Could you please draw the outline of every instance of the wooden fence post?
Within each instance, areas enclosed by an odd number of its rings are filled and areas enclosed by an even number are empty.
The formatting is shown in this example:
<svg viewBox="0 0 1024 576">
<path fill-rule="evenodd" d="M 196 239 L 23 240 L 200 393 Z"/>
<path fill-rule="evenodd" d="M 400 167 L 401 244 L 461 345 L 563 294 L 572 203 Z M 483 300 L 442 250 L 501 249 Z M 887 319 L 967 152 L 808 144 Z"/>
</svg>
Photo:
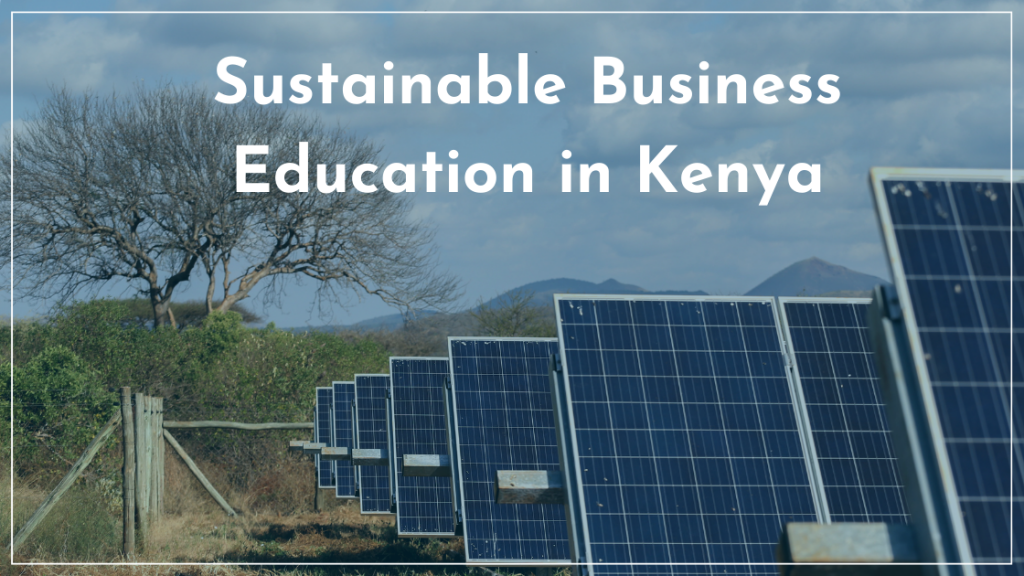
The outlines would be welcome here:
<svg viewBox="0 0 1024 576">
<path fill-rule="evenodd" d="M 163 439 L 163 423 L 164 413 L 163 398 L 158 398 L 158 424 L 156 427 L 155 441 L 158 453 L 157 458 L 158 473 L 157 476 L 157 516 L 162 517 L 164 510 L 165 466 L 165 443 Z"/>
<path fill-rule="evenodd" d="M 129 387 L 122 387 L 121 392 L 121 403 L 123 450 L 124 461 L 123 469 L 123 553 L 126 559 L 130 560 L 134 557 L 135 551 L 135 446 L 134 421 L 132 409 L 132 399 Z"/>
<path fill-rule="evenodd" d="M 147 397 L 141 393 L 135 393 L 135 414 L 136 464 L 136 508 L 138 519 L 138 528 L 141 539 L 144 543 L 148 536 L 149 519 L 148 512 L 148 495 L 149 477 L 148 470 L 151 460 L 148 456 L 147 446 L 150 440 L 147 424 Z"/>
<path fill-rule="evenodd" d="M 112 434 L 115 427 L 122 417 L 121 411 L 117 411 L 100 431 L 88 446 L 83 454 L 74 464 L 71 469 L 29 519 L 16 534 L 12 543 L 12 551 L 17 549 L 29 537 L 32 532 L 67 491 L 91 462 L 107 438 Z"/>
<path fill-rule="evenodd" d="M 159 519 L 159 505 L 162 468 L 160 460 L 160 450 L 162 434 L 162 398 L 149 397 L 150 407 L 150 473 L 149 506 L 150 521 L 155 524 Z"/>
</svg>

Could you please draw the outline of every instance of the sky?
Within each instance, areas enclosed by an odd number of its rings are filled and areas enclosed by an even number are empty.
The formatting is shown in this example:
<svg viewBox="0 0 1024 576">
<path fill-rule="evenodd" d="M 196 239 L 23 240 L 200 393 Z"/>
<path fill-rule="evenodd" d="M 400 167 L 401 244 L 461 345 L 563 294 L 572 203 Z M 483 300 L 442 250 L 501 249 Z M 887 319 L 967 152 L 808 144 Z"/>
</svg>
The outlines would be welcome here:
<svg viewBox="0 0 1024 576">
<path fill-rule="evenodd" d="M 137 83 L 202 84 L 213 94 L 235 90 L 217 77 L 217 63 L 229 55 L 247 59 L 246 67 L 231 69 L 253 91 L 253 76 L 283 75 L 286 100 L 291 76 L 307 73 L 314 96 L 309 104 L 281 104 L 292 113 L 318 115 L 380 145 L 387 162 L 422 164 L 430 150 L 445 164 L 450 150 L 458 150 L 460 167 L 482 162 L 498 168 L 498 188 L 488 193 L 448 192 L 444 177 L 438 193 L 427 193 L 420 175 L 411 215 L 434 230 L 439 266 L 462 279 L 462 307 L 530 282 L 563 277 L 599 282 L 611 278 L 653 290 L 704 290 L 713 294 L 742 294 L 787 265 L 812 256 L 886 279 L 889 275 L 866 177 L 871 166 L 1011 168 L 1011 130 L 1021 122 L 1021 99 L 1011 93 L 1011 45 L 1016 46 L 1013 77 L 1022 78 L 1022 34 L 1011 29 L 1010 2 L 631 2 L 628 9 L 656 11 L 747 10 L 877 10 L 884 13 L 780 14 L 492 13 L 501 10 L 617 10 L 626 4 L 452 2 L 323 2 L 303 4 L 303 10 L 365 10 L 381 14 L 14 14 L 2 46 L 14 68 L 0 93 L 17 131 L 57 86 L 103 94 L 126 91 Z M 313 284 L 289 284 L 279 305 L 261 303 L 259 289 L 248 305 L 277 326 L 347 324 L 394 311 L 378 301 L 356 297 L 322 315 L 311 304 Z M 0 6 L 5 11 L 288 10 L 285 2 L 10 2 Z M 760 104 L 753 95 L 754 81 L 769 73 L 787 82 L 795 75 L 808 74 L 814 98 L 819 77 L 833 74 L 840 96 L 834 103 L 792 104 L 784 87 L 776 104 Z M 349 104 L 337 84 L 332 104 L 322 104 L 316 79 L 324 62 L 342 79 L 351 74 L 377 75 L 378 103 Z M 708 178 L 705 193 L 683 189 L 682 170 L 693 163 L 747 165 L 749 192 L 718 192 L 717 177 Z M 384 104 L 380 99 L 383 75 L 427 74 L 435 86 L 431 104 Z M 556 74 L 565 83 L 556 104 L 517 104 L 517 57 L 528 54 L 530 83 L 544 74 Z M 605 163 L 610 174 L 609 192 L 561 192 L 561 163 Z M 621 103 L 594 103 L 594 58 L 611 56 L 622 61 L 627 92 Z M 513 84 L 511 101 L 499 105 L 477 104 L 478 54 L 487 52 L 491 74 L 506 74 Z M 666 192 L 652 177 L 651 192 L 641 192 L 641 146 L 650 146 L 651 157 L 670 144 L 676 147 L 660 167 L 678 192 Z M 472 104 L 440 103 L 436 84 L 445 74 L 470 75 Z M 501 192 L 501 165 L 524 162 L 533 168 L 533 192 Z M 715 77 L 741 74 L 747 81 L 747 103 L 716 104 Z M 789 187 L 788 171 L 796 163 L 820 165 L 820 192 L 797 193 Z M 633 100 L 633 76 L 641 76 L 647 92 L 658 74 L 662 77 L 664 102 L 641 105 Z M 14 292 L 15 317 L 43 315 L 54 302 Z M 784 165 L 779 184 L 765 207 L 754 165 L 764 165 L 770 174 L 777 164 Z M 679 73 L 692 76 L 693 101 L 671 104 L 670 79 Z M 207 283 L 201 272 L 177 299 L 202 298 Z M 711 103 L 697 102 L 697 75 L 711 75 Z M 111 283 L 100 294 L 132 296 L 133 286 Z M 981 14 L 911 14 L 913 10 L 990 12 Z"/>
</svg>

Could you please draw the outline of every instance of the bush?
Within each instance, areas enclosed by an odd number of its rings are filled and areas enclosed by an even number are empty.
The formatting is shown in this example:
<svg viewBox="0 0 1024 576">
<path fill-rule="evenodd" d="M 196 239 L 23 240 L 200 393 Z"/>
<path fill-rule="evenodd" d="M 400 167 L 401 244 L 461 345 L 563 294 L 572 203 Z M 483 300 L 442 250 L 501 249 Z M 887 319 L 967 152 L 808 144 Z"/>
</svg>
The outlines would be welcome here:
<svg viewBox="0 0 1024 576">
<path fill-rule="evenodd" d="M 324 333 L 295 334 L 273 328 L 255 329 L 245 327 L 238 312 L 212 313 L 199 326 L 178 330 L 169 327 L 151 328 L 126 320 L 124 301 L 99 300 L 58 307 L 48 320 L 16 323 L 14 333 L 17 464 L 19 474 L 33 474 L 48 469 L 54 481 L 63 475 L 110 415 L 123 385 L 134 391 L 164 398 L 166 420 L 229 420 L 247 422 L 310 422 L 316 386 L 329 386 L 333 380 L 350 380 L 355 373 L 380 373 L 388 370 L 388 353 L 383 347 L 366 339 L 348 340 Z M 212 430 L 183 430 L 176 435 L 193 457 L 221 464 L 239 489 L 274 469 L 294 432 L 255 432 Z M 118 475 L 110 451 L 104 450 L 90 470 L 105 470 L 110 479 Z M 47 449 L 60 445 L 57 458 Z M 6 331 L 0 331 L 0 342 L 6 339 Z"/>
<path fill-rule="evenodd" d="M 43 460 L 58 463 L 62 466 L 77 459 L 99 429 L 112 414 L 116 397 L 105 388 L 98 373 L 67 347 L 58 345 L 46 348 L 24 366 L 16 367 L 14 372 L 15 394 L 15 454 L 20 462 Z"/>
</svg>

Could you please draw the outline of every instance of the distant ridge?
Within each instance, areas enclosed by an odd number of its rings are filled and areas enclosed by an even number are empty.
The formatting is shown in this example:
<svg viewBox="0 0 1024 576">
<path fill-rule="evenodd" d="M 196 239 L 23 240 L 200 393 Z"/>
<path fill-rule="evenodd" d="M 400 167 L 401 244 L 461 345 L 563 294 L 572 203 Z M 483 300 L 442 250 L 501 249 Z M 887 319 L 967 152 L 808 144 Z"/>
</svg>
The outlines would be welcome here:
<svg viewBox="0 0 1024 576">
<path fill-rule="evenodd" d="M 485 302 L 484 305 L 499 306 L 508 299 L 509 294 L 519 291 L 533 292 L 531 304 L 537 306 L 553 306 L 553 294 L 559 293 L 578 294 L 640 294 L 663 295 L 707 295 L 704 291 L 669 290 L 665 291 L 649 291 L 639 286 L 621 283 L 614 279 L 609 279 L 599 283 L 567 278 L 558 278 L 529 283 L 508 291 Z M 401 327 L 404 321 L 403 315 L 397 313 L 370 318 L 347 327 L 361 330 L 394 329 Z M 417 313 L 421 317 L 437 314 L 431 310 Z M 314 328 L 318 330 L 333 330 L 337 327 L 327 326 Z M 470 309 L 477 309 L 476 305 Z"/>
<path fill-rule="evenodd" d="M 705 291 L 686 291 L 682 290 L 650 291 L 635 285 L 625 284 L 613 279 L 598 283 L 566 278 L 560 278 L 529 283 L 511 290 L 488 301 L 484 304 L 493 306 L 501 303 L 507 298 L 508 294 L 518 291 L 528 291 L 534 294 L 530 302 L 534 305 L 553 305 L 553 294 L 563 293 L 572 294 L 639 294 L 662 295 L 707 295 Z"/>
<path fill-rule="evenodd" d="M 816 257 L 812 257 L 793 264 L 772 276 L 748 292 L 747 296 L 823 296 L 870 297 L 871 291 L 876 285 L 889 283 L 884 279 L 852 270 L 845 267 L 827 262 Z M 557 278 L 529 283 L 508 291 L 483 303 L 490 306 L 499 306 L 508 299 L 509 294 L 519 291 L 533 292 L 531 304 L 538 306 L 552 306 L 554 294 L 562 293 L 566 294 L 679 295 L 708 295 L 705 291 L 672 290 L 650 291 L 636 285 L 628 284 L 611 279 L 598 283 L 568 278 Z M 406 319 L 398 313 L 375 317 L 347 326 L 326 326 L 295 328 L 295 330 L 315 330 L 332 331 L 345 328 L 361 330 L 396 329 L 401 327 Z M 419 311 L 416 315 L 421 318 L 431 316 L 437 313 L 433 311 Z"/>
<path fill-rule="evenodd" d="M 831 293 L 858 294 L 865 293 L 880 284 L 888 284 L 888 281 L 878 277 L 854 271 L 845 267 L 827 262 L 816 257 L 812 257 L 795 263 L 770 277 L 745 294 L 751 296 L 817 296 Z"/>
</svg>

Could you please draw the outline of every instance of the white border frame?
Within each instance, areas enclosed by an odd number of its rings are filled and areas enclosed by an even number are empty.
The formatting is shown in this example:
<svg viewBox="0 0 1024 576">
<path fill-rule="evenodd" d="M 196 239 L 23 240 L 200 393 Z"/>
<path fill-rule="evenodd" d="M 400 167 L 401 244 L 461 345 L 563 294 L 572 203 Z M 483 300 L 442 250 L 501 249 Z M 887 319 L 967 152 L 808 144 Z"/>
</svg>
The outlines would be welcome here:
<svg viewBox="0 0 1024 576">
<path fill-rule="evenodd" d="M 451 352 L 453 343 L 474 341 L 495 342 L 507 341 L 516 342 L 558 342 L 558 338 L 530 337 L 455 337 L 449 336 L 448 343 L 452 406 L 453 413 L 451 434 L 456 453 L 459 459 L 459 471 L 462 469 L 461 451 L 459 439 L 457 397 L 457 386 Z M 471 561 L 467 559 L 465 563 L 468 566 L 499 566 L 520 567 L 537 566 L 541 567 L 562 566 L 568 566 L 572 563 L 571 559 L 557 560 L 520 560 L 498 559 L 479 559 Z M 462 535 L 465 546 L 467 537 L 465 528 L 466 524 L 465 515 L 465 489 L 461 472 L 457 481 L 459 485 L 458 495 L 460 500 L 458 510 L 463 516 L 463 526 Z M 553 409 L 554 426 L 558 427 L 558 418 Z M 549 378 L 545 373 L 544 378 Z"/>
<path fill-rule="evenodd" d="M 922 14 L 931 15 L 1010 15 L 1010 153 L 1010 167 L 1013 171 L 1013 84 L 1014 72 L 1013 35 L 1014 19 L 1013 10 L 740 10 L 499 10 L 492 11 L 474 10 L 438 10 L 429 12 L 408 10 L 219 10 L 212 11 L 190 10 L 11 10 L 10 16 L 10 123 L 14 123 L 14 14 L 78 14 L 83 15 L 106 14 L 247 14 L 266 14 L 270 15 L 289 14 L 334 15 L 338 14 L 357 15 L 432 14 L 441 15 L 454 14 L 507 15 L 530 14 L 605 15 L 653 14 L 674 15 L 688 14 L 697 15 L 800 15 L 805 14 L 828 15 L 894 15 Z M 10 493 L 11 509 L 8 521 L 11 528 L 8 545 L 10 566 L 247 566 L 252 563 L 202 562 L 185 563 L 169 562 L 131 563 L 125 562 L 14 562 L 14 451 L 10 450 Z M 11 257 L 10 276 L 10 379 L 14 378 L 14 265 Z M 393 563 L 320 563 L 272 562 L 260 564 L 266 566 L 393 566 Z M 12 168 L 10 198 L 10 256 L 14 254 L 14 173 Z M 14 429 L 14 396 L 12 387 L 10 398 L 10 436 L 13 447 Z M 442 566 L 435 563 L 404 563 L 404 566 Z M 14 130 L 10 131 L 10 147 L 14 146 Z M 924 563 L 904 563 L 909 566 L 922 566 Z"/>
<path fill-rule="evenodd" d="M 896 288 L 907 329 L 907 334 L 924 410 L 932 438 L 937 439 L 935 452 L 948 509 L 955 512 L 961 509 L 935 399 L 909 291 L 883 183 L 887 180 L 919 180 L 933 182 L 982 182 L 1007 183 L 1012 187 L 1009 195 L 1010 249 L 1010 320 L 1010 349 L 1013 350 L 1013 279 L 1013 201 L 1012 185 L 1024 182 L 1024 171 L 1013 171 L 1011 153 L 1011 169 L 954 169 L 875 167 L 871 169 L 869 178 L 878 221 L 894 284 Z M 1004 566 L 1013 564 L 1013 471 L 1016 460 L 1015 455 L 1013 423 L 1013 377 L 1011 360 L 1009 379 L 1009 403 L 1010 493 L 1009 562 L 974 562 L 962 514 L 956 513 L 950 514 L 952 529 L 958 545 L 960 557 L 970 561 L 958 563 L 938 563 L 942 565 Z M 989 333 L 987 320 L 982 317 L 983 331 Z"/>
<path fill-rule="evenodd" d="M 397 432 L 393 402 L 396 389 L 394 385 L 394 364 L 395 360 L 406 361 L 418 360 L 435 361 L 444 361 L 447 367 L 446 376 L 450 375 L 450 362 L 448 357 L 431 357 L 393 356 L 389 359 L 389 370 L 391 375 L 392 407 L 390 414 L 392 434 L 390 438 L 389 447 L 391 452 L 389 456 L 394 484 L 392 492 L 395 505 L 395 513 L 396 531 L 399 537 L 406 538 L 419 538 L 423 537 L 450 538 L 455 537 L 455 518 L 452 518 L 453 532 L 402 532 L 400 528 L 401 510 L 401 501 L 398 481 L 399 457 L 396 446 L 397 438 Z M 442 403 L 447 403 L 445 388 L 443 384 L 441 388 L 442 396 Z M 454 503 L 454 494 L 449 481 L 449 489 L 450 501 Z M 444 432 L 448 436 L 447 426 Z M 448 443 L 450 447 L 450 439 L 446 439 Z"/>
<path fill-rule="evenodd" d="M 569 431 L 572 453 L 579 454 L 573 410 L 573 402 L 564 341 L 562 317 L 559 303 L 563 301 L 589 301 L 593 300 L 616 301 L 697 302 L 748 303 L 768 304 L 772 309 L 779 346 L 779 354 L 783 357 L 785 365 L 784 370 L 791 396 L 792 405 L 797 423 L 797 431 L 804 454 L 803 459 L 808 472 L 808 486 L 819 522 L 823 522 L 825 512 L 819 497 L 821 490 L 820 478 L 812 469 L 811 454 L 815 454 L 809 436 L 809 429 L 804 418 L 805 410 L 797 403 L 802 401 L 802 394 L 797 396 L 799 389 L 788 367 L 790 363 L 775 296 L 660 295 L 610 295 L 588 294 L 554 294 L 554 303 L 559 343 L 559 353 L 562 366 L 562 377 L 559 383 L 562 387 L 567 404 L 567 413 L 569 421 L 564 428 Z M 578 562 L 573 558 L 574 564 L 585 565 L 594 575 L 594 566 L 616 566 L 621 565 L 656 566 L 779 566 L 778 562 L 765 563 L 761 562 L 672 562 L 594 563 L 591 546 L 586 505 L 582 497 L 578 499 L 580 508 L 579 515 L 583 524 L 577 531 L 583 539 L 582 547 L 574 543 L 573 549 L 584 554 L 584 562 Z M 583 494 L 582 473 L 578 457 L 575 462 L 577 485 L 569 488 Z"/>
</svg>

